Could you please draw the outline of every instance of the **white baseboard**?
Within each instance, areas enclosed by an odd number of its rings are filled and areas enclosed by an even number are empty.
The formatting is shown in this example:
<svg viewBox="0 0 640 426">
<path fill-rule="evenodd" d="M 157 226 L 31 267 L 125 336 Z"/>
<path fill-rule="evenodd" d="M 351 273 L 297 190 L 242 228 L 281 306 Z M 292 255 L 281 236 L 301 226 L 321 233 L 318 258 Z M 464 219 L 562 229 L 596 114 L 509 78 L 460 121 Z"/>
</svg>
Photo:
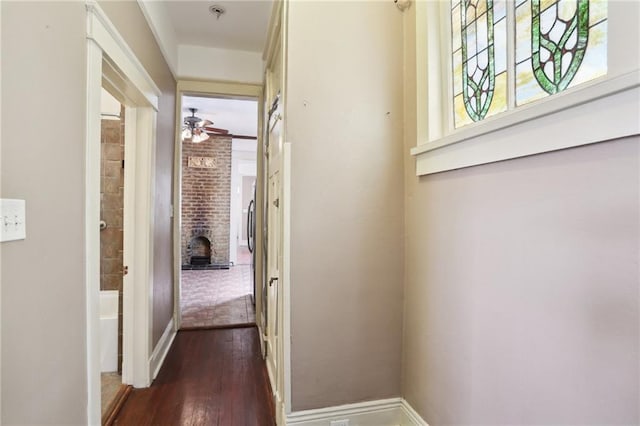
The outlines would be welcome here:
<svg viewBox="0 0 640 426">
<path fill-rule="evenodd" d="M 173 318 L 172 317 L 164 331 L 153 352 L 149 361 L 149 366 L 150 376 L 153 381 L 156 377 L 164 361 L 174 339 L 176 335 L 176 331 Z"/>
<path fill-rule="evenodd" d="M 330 426 L 332 421 L 341 420 L 348 420 L 348 426 L 429 426 L 403 398 L 391 398 L 386 399 L 331 407 L 293 412 L 286 416 L 286 425 L 297 426 Z"/>
<path fill-rule="evenodd" d="M 401 408 L 401 421 L 400 425 L 415 426 L 428 426 L 427 422 L 421 417 L 405 399 L 402 399 Z"/>
</svg>

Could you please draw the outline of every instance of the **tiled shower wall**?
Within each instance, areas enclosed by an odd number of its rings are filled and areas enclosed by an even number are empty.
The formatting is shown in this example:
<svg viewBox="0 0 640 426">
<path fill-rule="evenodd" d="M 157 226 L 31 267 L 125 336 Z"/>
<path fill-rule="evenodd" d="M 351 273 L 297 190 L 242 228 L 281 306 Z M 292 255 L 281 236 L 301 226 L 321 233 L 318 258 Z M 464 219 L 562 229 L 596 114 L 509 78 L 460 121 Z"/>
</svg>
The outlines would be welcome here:
<svg viewBox="0 0 640 426">
<path fill-rule="evenodd" d="M 205 231 L 201 234 L 210 236 L 212 256 L 212 264 L 229 266 L 230 201 L 231 195 L 231 166 L 232 142 L 230 137 L 213 137 L 201 143 L 183 142 L 182 173 L 182 264 L 187 266 L 190 262 L 187 247 L 192 237 L 194 229 Z M 216 168 L 192 167 L 188 165 L 189 157 L 203 157 L 208 159 L 213 158 Z"/>
<path fill-rule="evenodd" d="M 121 108 L 120 120 L 102 120 L 101 131 L 101 220 L 106 222 L 107 227 L 100 232 L 101 257 L 100 263 L 100 290 L 117 290 L 119 294 L 118 315 L 118 371 L 121 371 L 122 361 L 122 339 L 123 321 L 122 314 L 123 288 L 122 284 L 123 252 L 123 216 L 124 180 L 124 108 Z"/>
<path fill-rule="evenodd" d="M 122 285 L 123 243 L 123 206 L 124 172 L 123 164 L 124 156 L 124 141 L 123 122 L 119 120 L 108 120 L 102 119 L 101 146 L 101 220 L 106 221 L 107 227 L 101 231 L 101 290 L 119 290 Z"/>
</svg>

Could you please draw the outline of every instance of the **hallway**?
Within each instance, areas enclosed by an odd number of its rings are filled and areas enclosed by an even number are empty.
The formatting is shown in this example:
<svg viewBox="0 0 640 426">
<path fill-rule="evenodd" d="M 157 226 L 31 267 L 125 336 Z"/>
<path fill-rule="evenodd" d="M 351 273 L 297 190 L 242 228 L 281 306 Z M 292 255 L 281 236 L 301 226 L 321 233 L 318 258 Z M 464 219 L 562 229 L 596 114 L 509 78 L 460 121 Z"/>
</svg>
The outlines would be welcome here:
<svg viewBox="0 0 640 426">
<path fill-rule="evenodd" d="M 150 388 L 134 390 L 118 415 L 114 425 L 275 425 L 271 391 L 264 362 L 261 357 L 257 329 L 253 327 L 228 329 L 183 331 L 179 332 L 156 379 Z"/>
</svg>

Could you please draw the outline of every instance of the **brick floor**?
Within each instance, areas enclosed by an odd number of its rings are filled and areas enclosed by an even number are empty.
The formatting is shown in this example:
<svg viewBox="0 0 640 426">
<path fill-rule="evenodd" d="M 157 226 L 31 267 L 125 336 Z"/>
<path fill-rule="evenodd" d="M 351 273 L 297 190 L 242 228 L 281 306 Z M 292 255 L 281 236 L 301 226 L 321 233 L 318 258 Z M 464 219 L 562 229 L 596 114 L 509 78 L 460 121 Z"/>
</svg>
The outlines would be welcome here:
<svg viewBox="0 0 640 426">
<path fill-rule="evenodd" d="M 251 323 L 255 322 L 255 313 L 252 301 L 252 270 L 250 265 L 237 265 L 225 270 L 182 270 L 181 309 L 182 327 L 204 327 Z"/>
<path fill-rule="evenodd" d="M 252 253 L 244 246 L 240 246 L 239 245 L 237 254 L 236 265 L 247 265 L 252 263 Z"/>
</svg>

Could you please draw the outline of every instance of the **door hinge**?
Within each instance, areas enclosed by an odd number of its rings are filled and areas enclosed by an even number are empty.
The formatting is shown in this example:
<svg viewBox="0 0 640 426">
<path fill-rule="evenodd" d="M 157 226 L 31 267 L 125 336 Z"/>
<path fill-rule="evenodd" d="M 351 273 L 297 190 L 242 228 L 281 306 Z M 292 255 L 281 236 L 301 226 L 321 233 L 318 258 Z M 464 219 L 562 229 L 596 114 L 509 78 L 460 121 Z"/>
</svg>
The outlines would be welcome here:
<svg viewBox="0 0 640 426">
<path fill-rule="evenodd" d="M 123 276 L 124 276 L 128 275 L 129 271 L 129 270 L 128 266 L 123 266 L 122 272 Z"/>
<path fill-rule="evenodd" d="M 273 201 L 273 205 L 277 208 L 279 207 L 279 198 L 278 198 Z"/>
</svg>

